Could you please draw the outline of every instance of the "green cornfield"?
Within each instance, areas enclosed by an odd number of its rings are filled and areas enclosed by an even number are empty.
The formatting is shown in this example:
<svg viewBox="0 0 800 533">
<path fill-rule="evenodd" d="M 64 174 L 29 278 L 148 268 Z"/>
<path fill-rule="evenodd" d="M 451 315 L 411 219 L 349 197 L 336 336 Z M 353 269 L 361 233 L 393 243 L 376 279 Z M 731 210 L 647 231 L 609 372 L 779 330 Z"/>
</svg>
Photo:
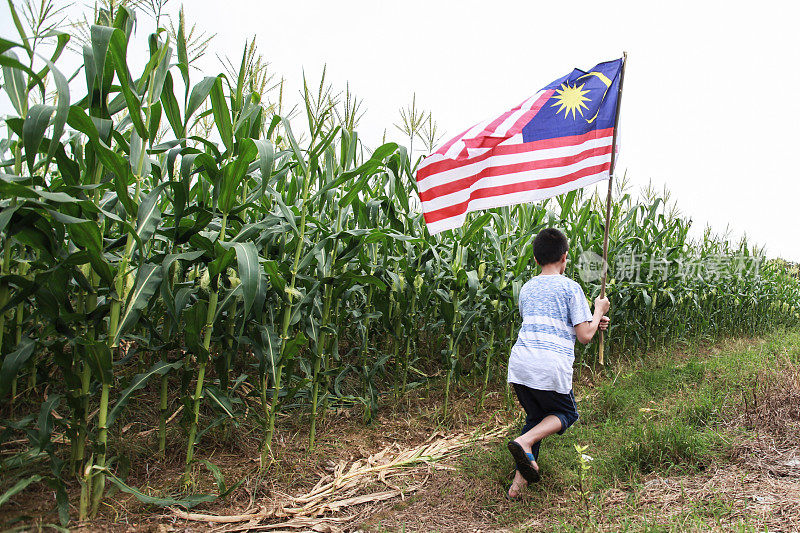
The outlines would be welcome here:
<svg viewBox="0 0 800 533">
<path fill-rule="evenodd" d="M 97 10 L 82 34 L 28 23 L 9 0 L 18 34 L 1 38 L 2 85 L 15 111 L 4 118 L 0 144 L 0 399 L 0 442 L 25 442 L 0 456 L 0 505 L 35 482 L 54 489 L 62 523 L 97 515 L 109 482 L 151 504 L 189 506 L 227 494 L 194 494 L 194 480 L 200 468 L 222 475 L 203 453 L 204 437 L 213 428 L 230 428 L 246 417 L 261 428 L 261 469 L 267 476 L 278 451 L 273 447 L 280 413 L 293 412 L 309 419 L 309 445 L 313 448 L 317 422 L 332 408 L 357 407 L 369 424 L 385 400 L 431 382 L 445 391 L 440 418 L 447 425 L 449 398 L 456 389 L 471 387 L 480 405 L 487 389 L 505 381 L 505 362 L 520 323 L 514 297 L 536 270 L 530 243 L 541 227 L 558 226 L 570 237 L 568 276 L 580 281 L 590 299 L 600 294 L 599 276 L 583 275 L 589 258 L 602 253 L 604 198 L 577 191 L 541 203 L 474 213 L 462 229 L 429 236 L 416 197 L 414 174 L 422 155 L 393 142 L 371 147 L 356 134 L 359 107 L 324 83 L 306 84 L 296 113 L 266 102 L 264 80 L 251 46 L 227 73 L 203 77 L 195 68 L 182 12 L 176 28 L 155 27 L 148 39 L 148 63 L 132 73 L 128 60 L 137 10 L 123 5 Z M 761 332 L 800 322 L 800 283 L 795 266 L 766 258 L 757 246 L 706 233 L 702 239 L 689 238 L 690 221 L 673 207 L 667 194 L 648 189 L 634 196 L 620 179 L 613 196 L 609 259 L 612 326 L 606 337 L 607 360 L 682 340 Z M 170 432 L 185 449 L 185 473 L 170 495 L 153 495 L 127 485 L 116 448 L 126 437 L 119 427 L 129 405 L 145 395 L 157 404 L 159 419 L 149 442 L 151 456 L 164 455 Z M 597 343 L 578 350 L 579 365 L 596 365 Z M 61 70 L 72 49 L 83 55 L 77 72 Z M 413 112 L 406 133 L 428 145 Z M 182 406 L 175 426 L 166 422 Z"/>
</svg>

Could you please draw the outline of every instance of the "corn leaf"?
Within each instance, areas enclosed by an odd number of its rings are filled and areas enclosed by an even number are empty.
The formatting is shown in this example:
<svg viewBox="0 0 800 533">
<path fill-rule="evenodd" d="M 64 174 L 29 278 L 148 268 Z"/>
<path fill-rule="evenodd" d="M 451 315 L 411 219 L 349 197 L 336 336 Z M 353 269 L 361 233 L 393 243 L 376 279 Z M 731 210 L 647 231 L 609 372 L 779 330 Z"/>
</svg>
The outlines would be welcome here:
<svg viewBox="0 0 800 533">
<path fill-rule="evenodd" d="M 42 476 L 35 474 L 23 479 L 19 481 L 14 485 L 3 493 L 0 497 L 0 507 L 4 504 L 12 497 L 17 494 L 21 492 L 31 484 L 38 482 L 42 480 Z"/>
<path fill-rule="evenodd" d="M 159 507 L 180 507 L 188 509 L 200 504 L 216 501 L 217 496 L 210 494 L 190 494 L 179 498 L 167 497 L 156 497 L 148 495 L 135 488 L 128 485 L 119 478 L 109 471 L 105 471 L 106 478 L 113 483 L 121 491 L 132 495 L 145 504 L 152 505 Z"/>
<path fill-rule="evenodd" d="M 29 109 L 24 123 L 23 130 L 23 144 L 25 148 L 27 166 L 30 174 L 34 174 L 34 169 L 37 153 L 45 132 L 55 111 L 53 106 L 40 104 L 36 104 Z"/>
<path fill-rule="evenodd" d="M 17 375 L 20 369 L 28 360 L 34 352 L 36 343 L 28 337 L 23 337 L 14 351 L 6 355 L 0 368 L 0 398 L 5 398 L 11 388 L 11 383 Z"/>
<path fill-rule="evenodd" d="M 154 375 L 162 376 L 171 371 L 179 368 L 183 365 L 182 361 L 171 363 L 161 360 L 150 367 L 146 372 L 138 374 L 132 379 L 130 385 L 122 392 L 114 405 L 108 412 L 107 427 L 111 426 L 130 400 L 134 392 L 141 390 Z"/>
<path fill-rule="evenodd" d="M 210 90 L 212 108 L 215 124 L 222 140 L 227 150 L 232 150 L 233 146 L 233 135 L 230 111 L 225 98 L 222 85 L 223 75 L 219 75 L 215 80 Z"/>
<path fill-rule="evenodd" d="M 113 341 L 113 345 L 116 346 L 121 338 L 127 331 L 131 330 L 138 320 L 142 310 L 147 307 L 151 299 L 158 289 L 159 285 L 162 281 L 163 273 L 161 265 L 155 265 L 151 263 L 145 263 L 138 270 L 136 283 L 128 298 L 124 312 L 120 318 L 120 323 Z"/>
</svg>

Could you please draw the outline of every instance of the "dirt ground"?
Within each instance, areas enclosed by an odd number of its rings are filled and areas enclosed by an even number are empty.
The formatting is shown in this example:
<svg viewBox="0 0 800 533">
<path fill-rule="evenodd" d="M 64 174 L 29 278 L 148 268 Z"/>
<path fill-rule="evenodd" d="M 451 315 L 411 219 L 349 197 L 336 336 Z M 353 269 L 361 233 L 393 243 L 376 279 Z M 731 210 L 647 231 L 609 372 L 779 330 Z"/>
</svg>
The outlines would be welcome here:
<svg viewBox="0 0 800 533">
<path fill-rule="evenodd" d="M 466 475 L 458 458 L 417 469 L 409 469 L 403 479 L 406 486 L 422 484 L 417 490 L 384 501 L 355 505 L 319 518 L 296 521 L 292 528 L 285 518 L 267 520 L 257 523 L 216 524 L 182 519 L 170 512 L 142 517 L 143 508 L 135 509 L 136 502 L 116 502 L 124 521 L 95 523 L 78 531 L 248 531 L 418 531 L 465 532 L 569 530 L 568 524 L 575 523 L 575 514 L 583 516 L 579 499 L 574 493 L 546 495 L 529 490 L 523 502 L 509 502 L 503 496 L 503 487 L 491 479 Z M 593 530 L 616 531 L 630 528 L 629 517 L 636 516 L 633 530 L 644 530 L 647 524 L 659 524 L 670 530 L 729 531 L 741 524 L 756 525 L 760 531 L 800 531 L 800 448 L 764 435 L 756 442 L 742 443 L 733 462 L 714 466 L 701 473 L 682 476 L 648 475 L 638 487 L 623 489 L 616 488 L 594 496 L 586 520 L 577 520 Z M 276 485 L 263 480 L 271 488 L 263 491 L 265 497 L 260 503 L 250 483 L 225 505 L 212 505 L 210 514 L 230 515 L 245 513 L 281 495 Z M 370 438 L 350 433 L 349 442 L 352 447 L 343 457 L 349 457 Z M 375 483 L 362 486 L 360 493 L 371 494 L 386 488 Z M 500 440 L 478 444 L 484 447 L 503 446 Z M 556 512 L 551 513 L 541 510 L 544 505 L 533 505 L 537 499 Z M 400 430 L 403 425 L 396 422 L 382 427 Z M 525 508 L 526 504 L 538 512 L 533 517 Z M 369 456 L 375 449 L 363 449 L 362 455 Z M 410 426 L 404 430 L 410 436 L 416 432 Z M 420 443 L 428 436 L 417 434 Z"/>
<path fill-rule="evenodd" d="M 782 472 L 765 470 L 766 463 L 755 468 L 745 463 L 719 466 L 697 475 L 674 477 L 649 476 L 638 490 L 613 489 L 600 496 L 587 523 L 591 530 L 618 531 L 625 529 L 626 518 L 635 515 L 639 525 L 632 530 L 642 530 L 644 524 L 672 524 L 678 530 L 730 531 L 739 523 L 757 523 L 762 531 L 800 531 L 800 469 L 796 465 L 792 474 L 784 473 L 786 464 L 800 465 L 800 453 L 796 449 L 794 455 L 784 455 L 773 465 Z M 503 499 L 500 487 L 486 485 L 477 491 L 473 481 L 452 472 L 438 472 L 427 486 L 410 503 L 389 505 L 356 525 L 367 530 L 408 531 L 546 531 L 568 529 L 565 525 L 573 521 L 562 510 L 568 509 L 581 514 L 580 503 L 576 498 L 552 498 L 548 501 L 557 512 L 550 514 L 543 512 L 514 524 L 498 525 L 497 516 L 508 511 L 509 504 Z M 711 507 L 722 511 L 718 519 L 706 512 L 701 513 L 706 519 L 699 523 L 688 519 L 685 528 L 679 527 L 683 518 Z M 486 493 L 493 494 L 493 505 L 487 505 Z M 450 496 L 442 499 L 441 493 L 446 488 Z M 474 497 L 475 492 L 483 492 L 484 496 Z M 538 497 L 530 494 L 529 499 Z"/>
</svg>

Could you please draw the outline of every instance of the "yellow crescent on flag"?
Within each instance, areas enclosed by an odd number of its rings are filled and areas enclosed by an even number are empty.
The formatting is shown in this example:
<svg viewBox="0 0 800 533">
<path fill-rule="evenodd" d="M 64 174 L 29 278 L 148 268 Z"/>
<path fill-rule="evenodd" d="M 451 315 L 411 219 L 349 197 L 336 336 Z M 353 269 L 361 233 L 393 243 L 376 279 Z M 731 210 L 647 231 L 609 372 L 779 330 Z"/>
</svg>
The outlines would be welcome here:
<svg viewBox="0 0 800 533">
<path fill-rule="evenodd" d="M 598 77 L 606 86 L 606 90 L 604 93 L 603 98 L 601 98 L 601 102 L 605 98 L 608 88 L 611 86 L 612 82 L 606 75 L 601 72 L 593 71 L 578 78 L 578 80 L 592 76 Z M 597 117 L 599 112 L 599 108 L 598 111 L 592 118 L 587 120 L 587 123 L 592 123 Z"/>
</svg>

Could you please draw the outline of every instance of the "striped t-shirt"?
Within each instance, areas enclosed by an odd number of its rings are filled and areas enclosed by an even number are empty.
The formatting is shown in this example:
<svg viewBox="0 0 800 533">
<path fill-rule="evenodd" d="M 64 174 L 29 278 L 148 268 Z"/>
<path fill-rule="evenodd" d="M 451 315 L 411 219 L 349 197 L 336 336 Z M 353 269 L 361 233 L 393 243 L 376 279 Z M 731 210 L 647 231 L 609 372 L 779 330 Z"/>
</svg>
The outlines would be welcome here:
<svg viewBox="0 0 800 533">
<path fill-rule="evenodd" d="M 534 389 L 554 391 L 565 394 L 571 392 L 574 356 L 575 325 L 592 320 L 592 315 L 584 293 L 578 283 L 561 275 L 539 275 L 524 284 L 519 294 L 519 307 L 523 322 L 517 341 L 511 351 L 508 367 L 508 382 L 520 384 Z"/>
</svg>

